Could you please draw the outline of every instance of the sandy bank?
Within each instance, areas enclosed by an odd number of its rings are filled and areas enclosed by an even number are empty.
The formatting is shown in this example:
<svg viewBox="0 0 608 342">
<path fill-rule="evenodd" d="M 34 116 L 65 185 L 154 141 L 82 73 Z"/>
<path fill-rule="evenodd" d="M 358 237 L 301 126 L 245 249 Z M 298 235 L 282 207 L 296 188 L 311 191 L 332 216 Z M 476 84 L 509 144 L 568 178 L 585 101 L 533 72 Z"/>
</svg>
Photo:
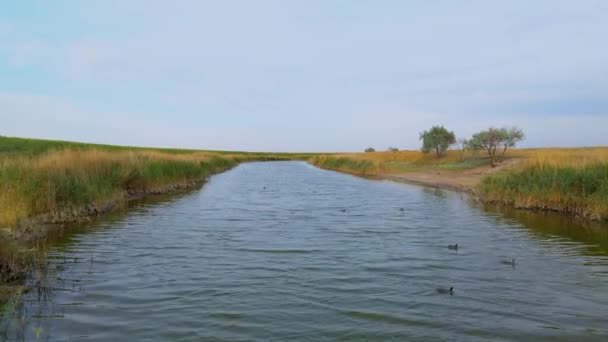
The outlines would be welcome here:
<svg viewBox="0 0 608 342">
<path fill-rule="evenodd" d="M 451 171 L 432 169 L 427 169 L 416 171 L 397 173 L 385 173 L 374 176 L 373 178 L 380 179 L 384 179 L 394 181 L 447 189 L 472 193 L 476 193 L 476 188 L 487 175 L 512 167 L 518 160 L 508 160 L 496 167 L 486 166 L 481 166 L 471 169 Z"/>
</svg>

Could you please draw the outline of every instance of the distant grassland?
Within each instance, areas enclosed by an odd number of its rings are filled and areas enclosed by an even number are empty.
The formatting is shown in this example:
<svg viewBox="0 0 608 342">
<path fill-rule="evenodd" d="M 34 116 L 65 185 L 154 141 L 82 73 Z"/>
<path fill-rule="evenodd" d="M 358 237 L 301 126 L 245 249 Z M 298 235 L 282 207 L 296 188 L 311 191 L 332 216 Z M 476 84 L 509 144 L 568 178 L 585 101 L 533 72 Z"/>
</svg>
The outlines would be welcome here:
<svg viewBox="0 0 608 342">
<path fill-rule="evenodd" d="M 309 154 L 227 152 L 125 147 L 54 141 L 0 137 L 0 214 L 0 226 L 15 226 L 28 218 L 39 217 L 42 221 L 53 222 L 71 221 L 79 216 L 106 211 L 127 202 L 130 197 L 150 193 L 161 193 L 189 187 L 211 175 L 246 161 L 303 159 L 310 158 Z"/>
<path fill-rule="evenodd" d="M 563 212 L 581 218 L 593 220 L 608 220 L 608 147 L 591 147 L 589 148 L 564 148 L 518 149 L 509 150 L 505 157 L 514 162 L 512 166 L 495 173 L 484 176 L 477 190 L 484 201 L 524 208 Z M 431 155 L 426 155 L 418 151 L 381 152 L 322 155 L 311 158 L 312 163 L 323 168 L 362 175 L 378 175 L 391 173 L 426 172 L 431 170 L 448 171 L 444 176 L 449 177 L 449 171 L 457 172 L 476 169 L 480 167 L 488 168 L 489 162 L 482 151 L 462 153 L 456 150 L 450 150 L 440 160 Z"/>
<path fill-rule="evenodd" d="M 231 151 L 203 150 L 169 148 L 137 147 L 86 143 L 54 140 L 34 139 L 0 136 L 0 157 L 21 156 L 27 155 L 31 156 L 36 155 L 50 151 L 69 150 L 89 150 L 93 149 L 107 151 L 149 151 L 161 152 L 169 154 L 188 154 L 205 152 L 217 155 L 234 155 L 265 158 L 271 158 L 306 159 L 316 154 L 310 153 L 279 153 L 257 152 Z"/>
<path fill-rule="evenodd" d="M 465 169 L 487 164 L 486 160 L 481 152 L 473 154 L 468 152 L 464 156 L 458 151 L 452 150 L 448 151 L 442 158 L 438 159 L 433 155 L 429 154 L 424 154 L 420 151 L 403 150 L 405 151 L 389 151 L 366 153 L 350 153 L 326 155 L 319 155 L 312 157 L 311 162 L 320 167 L 345 172 L 364 175 L 376 175 L 386 173 L 394 173 L 427 170 L 430 168 L 437 169 L 454 170 Z"/>
</svg>

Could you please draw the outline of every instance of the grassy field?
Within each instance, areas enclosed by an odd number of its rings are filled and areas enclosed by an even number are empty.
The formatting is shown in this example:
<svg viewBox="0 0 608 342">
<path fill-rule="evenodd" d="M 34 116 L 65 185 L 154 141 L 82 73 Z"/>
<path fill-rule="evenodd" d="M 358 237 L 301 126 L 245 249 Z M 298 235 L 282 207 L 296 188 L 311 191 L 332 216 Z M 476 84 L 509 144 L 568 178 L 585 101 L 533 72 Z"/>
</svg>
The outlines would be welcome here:
<svg viewBox="0 0 608 342">
<path fill-rule="evenodd" d="M 194 182 L 199 182 L 208 176 L 246 161 L 269 160 L 306 159 L 311 155 L 305 154 L 229 152 L 128 147 L 0 137 L 0 222 L 0 227 L 7 226 L 14 227 L 28 218 L 39 217 L 51 222 L 69 221 L 83 213 L 88 213 L 124 203 L 134 194 L 161 193 L 174 189 L 188 187 Z"/>
<path fill-rule="evenodd" d="M 367 175 L 375 175 L 387 173 L 413 172 L 423 170 L 433 169 L 442 170 L 457 170 L 468 169 L 487 164 L 487 159 L 480 153 L 467 153 L 463 155 L 460 151 L 447 151 L 444 157 L 438 159 L 430 154 L 424 154 L 419 151 L 411 151 L 389 151 L 366 153 L 354 153 L 323 155 L 318 155 L 311 158 L 311 162 L 317 166 L 328 169 L 356 174 Z"/>
<path fill-rule="evenodd" d="M 510 166 L 497 172 L 477 172 L 480 183 L 476 191 L 483 201 L 523 208 L 555 211 L 564 213 L 585 219 L 603 221 L 608 220 L 608 147 L 591 147 L 589 148 L 566 148 L 520 149 L 509 150 L 505 156 Z M 453 149 L 440 159 L 424 154 L 419 151 L 410 151 L 359 153 L 316 156 L 311 159 L 312 163 L 323 168 L 361 175 L 403 174 L 414 173 L 441 173 L 442 177 L 456 176 L 468 171 L 473 175 L 477 169 L 488 168 L 489 161 L 481 151 L 462 153 Z"/>
</svg>

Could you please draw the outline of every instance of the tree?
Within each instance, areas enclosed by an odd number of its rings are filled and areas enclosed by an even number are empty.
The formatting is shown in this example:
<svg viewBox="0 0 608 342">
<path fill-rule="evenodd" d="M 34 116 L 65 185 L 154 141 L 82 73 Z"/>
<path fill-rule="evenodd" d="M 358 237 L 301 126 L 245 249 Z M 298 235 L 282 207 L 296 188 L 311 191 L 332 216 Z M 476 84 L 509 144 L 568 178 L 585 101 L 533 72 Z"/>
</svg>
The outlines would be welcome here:
<svg viewBox="0 0 608 342">
<path fill-rule="evenodd" d="M 429 153 L 434 150 L 436 154 L 437 158 L 441 157 L 442 153 L 446 151 L 450 145 L 454 144 L 457 141 L 453 132 L 448 130 L 442 126 L 433 126 L 429 131 L 425 131 L 420 134 L 420 138 L 423 142 L 422 151 L 425 153 Z"/>
<path fill-rule="evenodd" d="M 387 150 L 387 151 L 394 152 L 398 152 L 399 150 L 399 149 L 395 147 L 389 146 Z"/>
<path fill-rule="evenodd" d="M 499 129 L 491 127 L 484 131 L 474 134 L 470 142 L 470 146 L 475 149 L 485 149 L 491 159 L 492 167 L 496 166 L 498 162 L 496 155 L 496 149 L 502 146 L 502 151 L 501 158 L 505 154 L 508 148 L 513 146 L 524 138 L 523 130 L 514 127 L 510 129 L 503 128 Z"/>
<path fill-rule="evenodd" d="M 525 137 L 525 136 L 522 130 L 516 127 L 512 127 L 509 129 L 503 128 L 503 134 L 505 135 L 505 139 L 503 142 L 503 150 L 501 156 L 503 158 L 508 148 L 513 147 L 514 147 L 516 143 L 522 141 Z"/>
<path fill-rule="evenodd" d="M 364 151 L 367 152 L 375 152 L 375 149 L 371 147 L 366 148 Z"/>
</svg>

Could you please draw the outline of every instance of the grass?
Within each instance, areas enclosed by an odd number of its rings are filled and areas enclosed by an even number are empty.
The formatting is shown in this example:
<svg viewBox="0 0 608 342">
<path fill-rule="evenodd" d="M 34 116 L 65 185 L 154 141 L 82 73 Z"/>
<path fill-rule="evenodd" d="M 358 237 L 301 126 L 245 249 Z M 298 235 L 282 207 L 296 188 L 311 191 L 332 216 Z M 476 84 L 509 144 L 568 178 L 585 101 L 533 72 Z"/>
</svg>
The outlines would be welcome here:
<svg viewBox="0 0 608 342">
<path fill-rule="evenodd" d="M 322 168 L 362 175 L 376 175 L 386 173 L 392 173 L 413 172 L 432 169 L 445 170 L 461 170 L 474 168 L 478 166 L 487 164 L 487 160 L 480 154 L 476 153 L 475 155 L 468 153 L 463 157 L 459 151 L 449 151 L 440 159 L 435 158 L 434 155 L 424 154 L 419 151 L 387 151 L 383 152 L 322 155 L 315 156 L 310 159 L 311 163 Z"/>
<path fill-rule="evenodd" d="M 87 213 L 100 209 L 123 204 L 134 194 L 159 193 L 178 188 L 188 187 L 212 174 L 222 171 L 244 161 L 264 160 L 307 159 L 308 154 L 259 153 L 136 148 L 54 141 L 0 137 L 0 222 L 0 226 L 17 226 L 26 219 L 44 216 L 46 221 L 57 222 L 72 220 L 88 206 Z"/>
<path fill-rule="evenodd" d="M 480 192 L 486 202 L 495 203 L 524 208 L 563 212 L 578 217 L 589 220 L 604 221 L 608 220 L 608 148 L 586 148 L 584 149 L 546 149 L 524 150 L 517 151 L 522 155 L 526 157 L 525 161 L 513 169 L 498 173 L 485 178 L 480 187 Z"/>
<path fill-rule="evenodd" d="M 608 147 L 582 148 L 513 149 L 507 152 L 506 158 L 517 161 L 513 166 L 501 171 L 492 173 L 484 172 L 476 172 L 481 181 L 477 191 L 483 201 L 523 208 L 556 211 L 589 220 L 608 221 Z M 419 151 L 404 151 L 390 152 L 382 152 L 341 154 L 316 156 L 310 160 L 314 165 L 328 169 L 360 175 L 405 174 L 415 172 L 448 171 L 440 174 L 447 178 L 454 173 L 483 168 L 487 171 L 490 163 L 482 152 L 473 153 L 467 152 L 464 156 L 458 151 L 449 151 L 440 159 L 423 154 Z"/>
<path fill-rule="evenodd" d="M 71 150 L 84 151 L 92 149 L 106 151 L 131 151 L 160 152 L 170 154 L 188 154 L 205 152 L 217 155 L 235 155 L 266 159 L 278 158 L 281 159 L 306 159 L 316 154 L 310 153 L 278 153 L 256 152 L 204 150 L 167 148 L 143 147 L 138 147 L 87 143 L 53 140 L 35 139 L 0 136 L 0 156 L 23 156 L 27 155 L 32 156 L 39 155 L 51 151 Z"/>
</svg>

